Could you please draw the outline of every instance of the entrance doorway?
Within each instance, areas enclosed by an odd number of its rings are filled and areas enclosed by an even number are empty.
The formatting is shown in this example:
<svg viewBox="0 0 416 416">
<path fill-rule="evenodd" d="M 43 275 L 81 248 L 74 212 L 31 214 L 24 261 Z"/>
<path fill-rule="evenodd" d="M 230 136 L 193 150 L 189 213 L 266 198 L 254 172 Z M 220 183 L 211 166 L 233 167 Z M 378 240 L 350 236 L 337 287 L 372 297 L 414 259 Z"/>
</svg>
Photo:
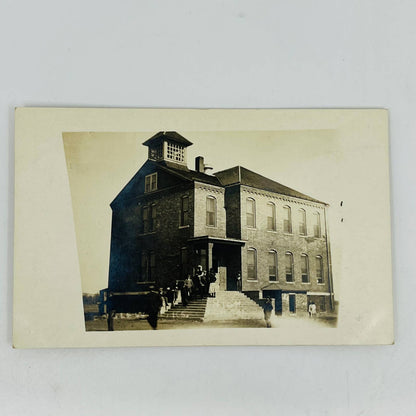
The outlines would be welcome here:
<svg viewBox="0 0 416 416">
<path fill-rule="evenodd" d="M 263 297 L 264 299 L 268 297 L 273 298 L 274 298 L 275 302 L 274 301 L 275 309 L 275 314 L 277 315 L 281 315 L 282 313 L 282 291 L 280 290 L 263 290 Z"/>
</svg>

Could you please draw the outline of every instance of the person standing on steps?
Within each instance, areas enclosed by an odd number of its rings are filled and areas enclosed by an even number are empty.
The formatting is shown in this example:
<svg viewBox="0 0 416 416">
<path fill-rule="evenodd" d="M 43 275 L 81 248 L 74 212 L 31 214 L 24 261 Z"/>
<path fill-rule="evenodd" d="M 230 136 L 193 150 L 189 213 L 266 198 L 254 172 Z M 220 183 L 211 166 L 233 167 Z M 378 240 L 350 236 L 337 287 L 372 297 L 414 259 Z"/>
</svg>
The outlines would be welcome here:
<svg viewBox="0 0 416 416">
<path fill-rule="evenodd" d="M 241 292 L 242 290 L 242 283 L 241 274 L 239 271 L 237 274 L 236 281 L 237 291 Z"/>
<path fill-rule="evenodd" d="M 213 268 L 211 268 L 208 274 L 208 283 L 209 287 L 208 288 L 208 296 L 213 297 L 215 297 L 216 291 L 216 286 L 215 284 L 217 279 L 216 278 L 215 273 Z"/>
<path fill-rule="evenodd" d="M 273 307 L 272 302 L 270 297 L 267 297 L 266 301 L 263 307 L 264 311 L 264 317 L 266 322 L 266 326 L 267 328 L 271 328 L 271 317 L 273 309 Z"/>
<path fill-rule="evenodd" d="M 194 285 L 193 280 L 192 280 L 190 275 L 188 273 L 187 279 L 185 279 L 183 286 L 185 288 L 186 294 L 186 301 L 187 301 L 193 297 L 194 289 Z"/>
</svg>

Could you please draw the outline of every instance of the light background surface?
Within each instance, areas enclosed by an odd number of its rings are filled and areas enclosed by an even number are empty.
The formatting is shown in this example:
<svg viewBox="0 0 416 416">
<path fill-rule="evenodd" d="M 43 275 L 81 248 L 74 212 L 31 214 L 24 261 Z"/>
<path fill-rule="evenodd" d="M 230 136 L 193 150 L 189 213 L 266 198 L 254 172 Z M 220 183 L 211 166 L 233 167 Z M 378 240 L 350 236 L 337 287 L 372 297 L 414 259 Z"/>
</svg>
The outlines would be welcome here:
<svg viewBox="0 0 416 416">
<path fill-rule="evenodd" d="M 414 154 L 415 150 L 415 53 L 414 2 L 361 1 L 269 2 L 178 2 L 163 5 L 144 2 L 128 2 L 118 5 L 102 2 L 51 2 L 5 1 L 0 5 L 2 65 L 0 70 L 1 142 L 1 188 L 6 191 L 0 201 L 2 211 L 1 290 L 1 387 L 2 411 L 6 414 L 159 414 L 167 412 L 171 414 L 252 414 L 259 411 L 312 415 L 357 415 L 412 414 L 415 410 L 416 367 L 414 361 L 415 332 L 413 315 L 415 282 L 412 264 L 415 242 Z M 285 347 L 70 350 L 11 350 L 13 204 L 13 107 L 22 105 L 160 107 L 385 107 L 390 109 L 394 294 L 396 345 L 388 347 Z"/>
</svg>

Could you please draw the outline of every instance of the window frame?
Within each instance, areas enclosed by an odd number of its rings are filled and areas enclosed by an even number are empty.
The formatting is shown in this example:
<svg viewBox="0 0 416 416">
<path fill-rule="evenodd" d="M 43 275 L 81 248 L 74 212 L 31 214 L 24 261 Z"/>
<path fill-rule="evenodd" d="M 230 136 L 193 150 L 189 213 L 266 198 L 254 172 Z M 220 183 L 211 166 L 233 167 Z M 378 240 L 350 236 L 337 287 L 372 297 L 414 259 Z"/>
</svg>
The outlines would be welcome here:
<svg viewBox="0 0 416 416">
<path fill-rule="evenodd" d="M 157 185 L 158 179 L 157 172 L 155 172 L 151 174 L 145 176 L 145 185 L 144 192 L 147 193 L 153 192 L 157 190 Z"/>
<path fill-rule="evenodd" d="M 185 161 L 185 147 L 182 145 L 168 141 L 166 143 L 166 159 L 167 159 L 176 163 L 184 163 Z"/>
<path fill-rule="evenodd" d="M 257 250 L 253 247 L 249 247 L 247 250 L 247 281 L 257 281 Z M 251 255 L 251 254 L 248 253 L 252 253 L 253 257 L 253 265 L 249 264 L 249 259 Z M 252 272 L 251 274 L 250 267 L 252 267 Z M 250 277 L 252 275 L 255 277 Z"/>
<path fill-rule="evenodd" d="M 286 251 L 285 254 L 285 279 L 286 283 L 293 283 L 295 282 L 294 275 L 294 257 L 292 252 L 288 251 Z M 290 258 L 290 275 L 291 277 L 289 281 L 288 279 L 288 258 Z"/>
<path fill-rule="evenodd" d="M 269 216 L 270 212 L 268 212 L 267 217 L 267 230 L 270 231 L 276 231 L 276 205 L 272 202 L 268 202 L 267 204 L 268 210 L 270 207 L 271 211 L 271 214 L 273 215 Z M 271 219 L 271 227 L 269 227 L 269 219 Z"/>
<path fill-rule="evenodd" d="M 217 200 L 215 197 L 211 195 L 207 195 L 206 198 L 206 226 L 209 227 L 216 227 L 217 225 Z M 209 211 L 208 208 L 208 201 L 213 201 L 213 211 Z M 211 218 L 209 214 L 213 214 L 212 217 L 212 225 L 210 220 Z"/>
<path fill-rule="evenodd" d="M 283 207 L 285 214 L 283 218 L 283 232 L 287 234 L 293 234 L 292 219 L 292 211 L 290 206 L 287 205 L 283 206 Z"/>
<path fill-rule="evenodd" d="M 321 218 L 321 214 L 317 211 L 315 212 L 314 213 L 315 221 L 314 228 L 314 234 L 313 234 L 315 238 L 320 238 L 322 237 Z"/>
<path fill-rule="evenodd" d="M 255 199 L 251 197 L 247 197 L 246 200 L 246 224 L 248 228 L 256 228 L 256 203 Z M 248 207 L 251 206 L 253 211 L 253 212 L 248 213 Z M 252 220 L 252 224 L 253 225 L 249 224 L 248 218 L 249 220 L 249 215 Z"/>
<path fill-rule="evenodd" d="M 180 217 L 179 226 L 182 227 L 186 227 L 190 225 L 189 222 L 189 195 L 183 195 L 181 198 L 181 203 L 180 201 L 181 206 L 180 211 Z M 185 206 L 184 201 L 186 200 L 187 202 L 187 206 L 185 210 Z"/>
<path fill-rule="evenodd" d="M 316 274 L 317 284 L 325 284 L 324 274 L 323 265 L 323 257 L 320 255 L 316 255 L 315 258 L 316 266 L 316 270 L 315 268 Z"/>
<path fill-rule="evenodd" d="M 300 207 L 299 212 L 300 217 L 299 222 L 299 235 L 303 236 L 307 236 L 307 221 L 306 210 Z"/>
<path fill-rule="evenodd" d="M 278 282 L 278 255 L 276 250 L 269 250 L 268 255 L 268 268 L 269 282 Z M 271 274 L 270 270 L 272 266 L 274 269 L 274 274 Z M 270 264 L 270 259 L 272 255 L 273 257 L 273 264 Z M 274 276 L 274 279 L 271 279 L 272 276 Z"/>
<path fill-rule="evenodd" d="M 309 262 L 309 258 L 307 254 L 306 253 L 302 253 L 300 257 L 301 257 L 301 283 L 306 284 L 310 284 L 310 279 Z M 304 276 L 306 276 L 306 281 L 304 280 Z M 305 266 L 306 270 L 306 274 L 305 271 L 305 270 L 303 266 Z M 306 261 L 305 262 L 305 263 L 302 262 Z"/>
</svg>

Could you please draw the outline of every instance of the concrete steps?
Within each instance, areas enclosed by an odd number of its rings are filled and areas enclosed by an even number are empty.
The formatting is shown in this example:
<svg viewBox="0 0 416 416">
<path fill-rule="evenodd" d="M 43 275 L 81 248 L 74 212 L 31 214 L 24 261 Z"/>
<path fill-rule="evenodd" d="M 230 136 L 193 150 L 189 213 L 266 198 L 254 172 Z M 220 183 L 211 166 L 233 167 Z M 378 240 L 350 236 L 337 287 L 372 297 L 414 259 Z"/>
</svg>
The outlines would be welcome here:
<svg viewBox="0 0 416 416">
<path fill-rule="evenodd" d="M 173 307 L 167 312 L 160 316 L 160 319 L 185 319 L 201 321 L 204 319 L 205 312 L 207 301 L 207 299 L 199 299 L 188 302 L 190 303 L 185 307 L 180 304 Z"/>
<path fill-rule="evenodd" d="M 224 291 L 218 291 L 215 298 L 208 298 L 205 312 L 204 321 L 225 320 L 257 319 L 264 319 L 263 309 L 255 302 L 240 292 L 232 291 L 228 292 Z"/>
</svg>

